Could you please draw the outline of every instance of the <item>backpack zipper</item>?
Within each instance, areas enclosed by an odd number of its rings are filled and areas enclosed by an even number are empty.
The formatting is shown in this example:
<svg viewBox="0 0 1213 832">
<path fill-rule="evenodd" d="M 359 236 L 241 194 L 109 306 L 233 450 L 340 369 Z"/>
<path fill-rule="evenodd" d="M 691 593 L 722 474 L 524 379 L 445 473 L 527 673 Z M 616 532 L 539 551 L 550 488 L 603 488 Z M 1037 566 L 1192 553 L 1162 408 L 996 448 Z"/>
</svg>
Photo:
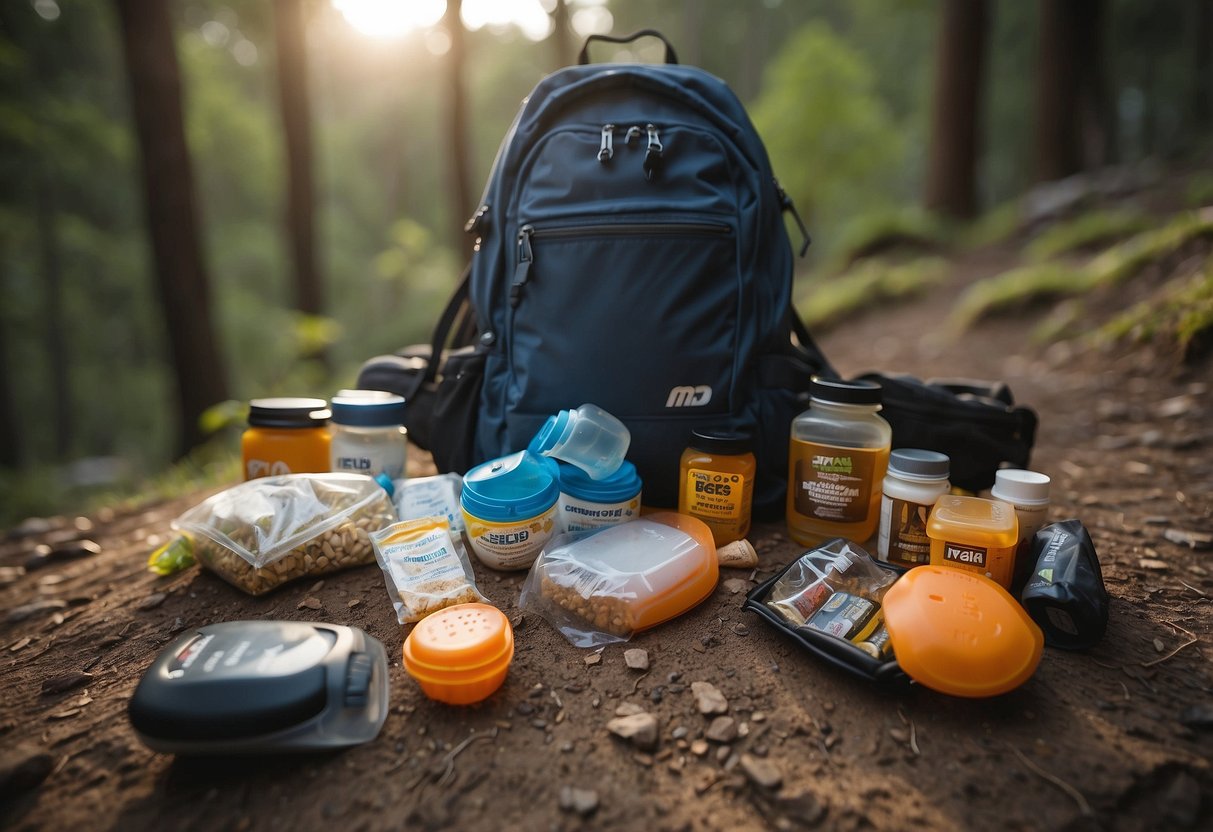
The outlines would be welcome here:
<svg viewBox="0 0 1213 832">
<path fill-rule="evenodd" d="M 538 228 L 530 224 L 525 224 L 519 229 L 517 249 L 518 253 L 513 282 L 510 287 L 509 298 L 511 307 L 516 309 L 521 299 L 521 294 L 529 278 L 534 259 L 532 240 L 536 238 L 554 239 L 589 236 L 658 236 L 665 235 L 722 236 L 731 233 L 731 227 L 725 223 L 701 221 L 695 222 L 630 223 L 578 225 Z"/>
<path fill-rule="evenodd" d="M 597 158 L 599 162 L 605 164 L 610 161 L 613 155 L 613 132 L 616 126 L 612 124 L 604 124 L 601 130 L 600 147 Z"/>
<path fill-rule="evenodd" d="M 660 140 L 657 127 L 650 122 L 646 127 L 648 139 L 648 143 L 643 164 L 643 168 L 646 180 L 651 180 L 656 172 L 660 169 L 664 147 Z"/>
</svg>

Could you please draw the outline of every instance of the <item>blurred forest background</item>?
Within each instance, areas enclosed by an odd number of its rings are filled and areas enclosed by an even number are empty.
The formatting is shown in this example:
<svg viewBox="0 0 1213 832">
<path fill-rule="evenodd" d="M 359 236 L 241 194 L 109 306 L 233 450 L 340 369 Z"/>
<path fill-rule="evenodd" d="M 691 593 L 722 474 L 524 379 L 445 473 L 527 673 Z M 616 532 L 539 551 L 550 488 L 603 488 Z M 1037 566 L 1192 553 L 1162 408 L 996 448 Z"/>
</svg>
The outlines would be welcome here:
<svg viewBox="0 0 1213 832">
<path fill-rule="evenodd" d="M 451 0 L 0 0 L 0 521 L 69 506 L 85 492 L 193 473 L 235 453 L 230 431 L 246 399 L 266 395 L 328 395 L 353 382 L 362 359 L 425 339 L 470 250 L 461 225 L 474 209 L 493 156 L 522 99 L 542 76 L 572 62 L 586 34 L 655 27 L 671 38 L 682 60 L 723 77 L 746 103 L 817 244 L 802 267 L 807 282 L 883 235 L 963 229 L 975 239 L 991 238 L 1022 221 L 1022 196 L 1039 183 L 1100 169 L 1184 171 L 1194 206 L 1213 193 L 1207 169 L 1213 130 L 1213 1 L 1185 0 Z M 647 39 L 629 47 L 595 44 L 594 60 L 661 60 L 661 44 Z M 226 425 L 208 452 L 196 448 Z"/>
</svg>

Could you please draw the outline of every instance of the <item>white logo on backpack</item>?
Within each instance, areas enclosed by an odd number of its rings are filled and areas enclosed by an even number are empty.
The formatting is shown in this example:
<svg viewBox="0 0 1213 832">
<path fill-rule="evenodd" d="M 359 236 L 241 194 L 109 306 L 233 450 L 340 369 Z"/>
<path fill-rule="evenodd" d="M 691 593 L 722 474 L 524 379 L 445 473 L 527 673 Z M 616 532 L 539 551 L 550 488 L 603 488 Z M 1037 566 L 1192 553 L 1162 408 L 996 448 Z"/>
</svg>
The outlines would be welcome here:
<svg viewBox="0 0 1213 832">
<path fill-rule="evenodd" d="M 698 407 L 707 405 L 711 401 L 712 391 L 711 386 L 703 385 L 697 386 L 677 386 L 671 389 L 666 404 L 666 408 L 687 407 Z"/>
</svg>

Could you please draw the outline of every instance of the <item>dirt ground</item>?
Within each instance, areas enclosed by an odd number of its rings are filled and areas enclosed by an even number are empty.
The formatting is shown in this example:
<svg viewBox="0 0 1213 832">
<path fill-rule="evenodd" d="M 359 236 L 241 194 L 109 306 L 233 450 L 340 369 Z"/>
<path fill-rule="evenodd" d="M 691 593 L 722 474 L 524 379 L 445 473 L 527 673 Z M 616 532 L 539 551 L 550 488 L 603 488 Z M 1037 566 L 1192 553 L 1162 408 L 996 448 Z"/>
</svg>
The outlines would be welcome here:
<svg viewBox="0 0 1213 832">
<path fill-rule="evenodd" d="M 747 588 L 801 554 L 776 525 L 754 530 L 762 561 L 756 572 L 726 570 L 714 595 L 690 614 L 605 651 L 595 664 L 537 617 L 520 617 L 516 606 L 522 576 L 476 568 L 480 588 L 518 624 L 516 658 L 502 690 L 481 706 L 455 709 L 426 700 L 399 664 L 402 634 L 376 566 L 292 585 L 257 600 L 196 567 L 166 579 L 146 573 L 143 562 L 174 516 L 198 498 L 119 513 L 25 524 L 0 543 L 0 567 L 22 566 L 40 543 L 71 549 L 71 540 L 95 540 L 101 550 L 27 571 L 5 567 L 0 584 L 0 824 L 19 829 L 548 829 L 613 828 L 665 830 L 801 829 L 1208 829 L 1213 818 L 1213 666 L 1213 566 L 1199 536 L 1213 531 L 1213 417 L 1210 363 L 1183 370 L 1174 356 L 1143 348 L 1100 353 L 1071 346 L 1033 347 L 1026 336 L 1041 310 L 985 325 L 959 341 L 941 335 L 940 312 L 962 284 L 1006 265 L 998 251 L 961 256 L 949 283 L 923 299 L 866 315 L 823 337 L 821 345 L 845 374 L 877 368 L 934 376 L 1002 377 L 1041 417 L 1034 467 L 1054 477 L 1052 519 L 1081 517 L 1093 536 L 1112 598 L 1110 627 L 1102 643 L 1086 653 L 1047 649 L 1036 675 L 1018 691 L 990 700 L 958 700 L 915 686 L 881 689 L 807 657 L 740 606 Z M 165 644 L 188 627 L 249 617 L 322 620 L 357 625 L 383 641 L 392 657 L 390 714 L 378 740 L 340 754 L 193 761 L 151 753 L 132 734 L 125 709 L 139 676 Z M 658 747 L 644 753 L 608 734 L 605 726 L 621 705 L 635 705 L 659 719 Z M 698 713 L 690 684 L 709 681 L 725 696 L 736 739 L 701 743 L 711 719 Z M 624 666 L 624 646 L 646 648 L 651 665 L 646 673 Z M 782 781 L 774 789 L 759 786 L 747 772 Z M 1122 307 L 1129 298 L 1121 292 L 1100 302 Z M 319 610 L 299 606 L 308 596 L 320 600 Z"/>
</svg>

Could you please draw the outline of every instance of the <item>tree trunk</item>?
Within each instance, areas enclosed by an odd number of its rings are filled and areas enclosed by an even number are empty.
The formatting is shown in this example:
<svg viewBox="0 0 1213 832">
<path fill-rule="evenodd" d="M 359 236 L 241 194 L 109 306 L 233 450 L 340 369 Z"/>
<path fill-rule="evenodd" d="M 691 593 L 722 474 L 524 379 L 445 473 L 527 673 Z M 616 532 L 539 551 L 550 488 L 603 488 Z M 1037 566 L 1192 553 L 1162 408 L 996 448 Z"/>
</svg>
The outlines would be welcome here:
<svg viewBox="0 0 1213 832">
<path fill-rule="evenodd" d="M 977 214 L 977 169 L 984 60 L 989 24 L 987 0 L 945 0 L 941 12 L 933 106 L 930 152 L 925 198 L 927 209 L 964 220 Z"/>
<path fill-rule="evenodd" d="M 57 209 L 50 176 L 44 171 L 40 171 L 36 183 L 36 221 L 44 295 L 42 330 L 49 368 L 51 395 L 50 420 L 53 432 L 53 457 L 62 461 L 69 457 L 72 443 L 72 408 L 66 328 L 64 324 L 62 274 L 56 217 Z"/>
<path fill-rule="evenodd" d="M 0 325 L 0 469 L 18 469 L 23 461 L 22 447 L 16 411 L 16 404 L 13 397 L 13 376 L 10 370 L 7 352 L 7 340 L 10 329 Z"/>
<path fill-rule="evenodd" d="M 302 0 L 274 0 L 274 13 L 279 99 L 286 147 L 287 177 L 286 223 L 293 271 L 296 309 L 308 316 L 324 315 L 324 292 L 315 249 L 314 192 L 312 148 L 306 53 L 306 30 Z M 325 361 L 324 349 L 320 349 L 302 357 Z"/>
<path fill-rule="evenodd" d="M 187 149 L 181 99 L 179 70 L 167 5 L 161 0 L 116 0 L 122 33 L 124 57 L 131 93 L 131 105 L 138 141 L 148 231 L 152 250 L 154 271 L 164 315 L 179 402 L 178 453 L 182 455 L 204 439 L 198 419 L 207 408 L 227 398 L 227 389 L 212 322 L 208 281 L 200 239 L 191 161 Z"/>
<path fill-rule="evenodd" d="M 1082 27 L 1086 26 L 1086 0 L 1039 0 L 1039 43 L 1036 76 L 1035 179 L 1040 182 L 1060 179 L 1080 171 L 1083 166 L 1083 153 L 1079 97 L 1081 84 L 1080 44 L 1083 39 Z"/>
<path fill-rule="evenodd" d="M 469 234 L 461 233 L 465 223 L 477 207 L 471 181 L 467 110 L 467 98 L 465 77 L 466 63 L 465 32 L 460 19 L 462 0 L 448 0 L 444 23 L 452 42 L 447 57 L 448 100 L 450 109 L 448 113 L 448 136 L 450 156 L 452 188 L 452 228 L 458 232 L 460 250 L 465 260 L 471 257 L 474 241 Z"/>
<path fill-rule="evenodd" d="M 1213 0 L 1198 0 L 1195 13 L 1191 95 L 1189 103 L 1190 134 L 1196 136 L 1198 141 L 1207 141 L 1213 124 Z"/>
<path fill-rule="evenodd" d="M 555 53 L 556 69 L 572 66 L 577 60 L 577 50 L 571 25 L 569 12 L 566 0 L 557 0 L 551 13 L 554 25 L 553 34 L 553 41 Z"/>
</svg>

